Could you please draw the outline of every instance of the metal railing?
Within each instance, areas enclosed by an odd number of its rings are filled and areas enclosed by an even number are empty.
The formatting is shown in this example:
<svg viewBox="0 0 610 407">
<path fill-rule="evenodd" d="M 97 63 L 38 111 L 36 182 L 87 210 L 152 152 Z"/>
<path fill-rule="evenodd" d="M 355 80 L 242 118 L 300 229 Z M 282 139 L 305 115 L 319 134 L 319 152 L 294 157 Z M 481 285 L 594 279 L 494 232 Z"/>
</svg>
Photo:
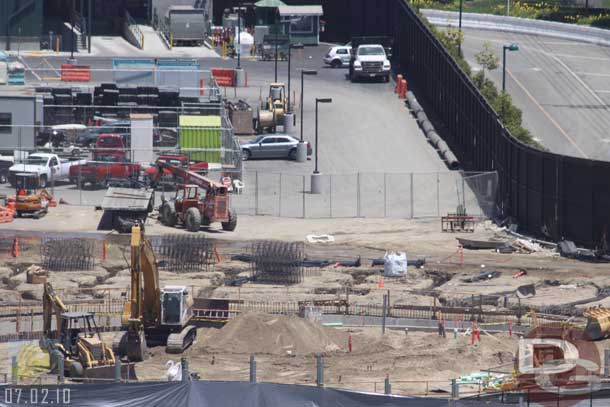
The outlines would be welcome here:
<svg viewBox="0 0 610 407">
<path fill-rule="evenodd" d="M 127 10 L 125 10 L 124 21 L 124 34 L 127 40 L 140 49 L 144 49 L 144 35 L 140 29 L 137 23 L 131 16 Z"/>
</svg>

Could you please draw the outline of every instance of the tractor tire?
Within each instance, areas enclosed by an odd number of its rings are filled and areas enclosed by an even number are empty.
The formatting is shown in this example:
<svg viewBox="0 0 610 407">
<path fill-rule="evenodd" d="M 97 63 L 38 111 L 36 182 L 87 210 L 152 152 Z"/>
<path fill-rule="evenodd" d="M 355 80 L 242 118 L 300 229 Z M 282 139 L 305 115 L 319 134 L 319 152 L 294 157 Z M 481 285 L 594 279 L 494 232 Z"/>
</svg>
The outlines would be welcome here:
<svg viewBox="0 0 610 407">
<path fill-rule="evenodd" d="M 237 216 L 236 212 L 232 209 L 229 209 L 229 219 L 227 222 L 223 222 L 221 223 L 223 231 L 233 231 L 236 229 L 237 223 Z"/>
<path fill-rule="evenodd" d="M 69 372 L 69 376 L 72 378 L 82 378 L 84 375 L 84 369 L 81 363 L 77 361 L 73 361 L 70 365 Z"/>
<path fill-rule="evenodd" d="M 192 207 L 187 210 L 185 217 L 185 227 L 188 231 L 193 232 L 199 232 L 201 225 L 201 214 L 198 208 Z"/>
<path fill-rule="evenodd" d="M 176 213 L 175 208 L 172 203 L 165 201 L 160 209 L 161 221 L 165 226 L 174 227 L 177 223 L 177 217 Z"/>
</svg>

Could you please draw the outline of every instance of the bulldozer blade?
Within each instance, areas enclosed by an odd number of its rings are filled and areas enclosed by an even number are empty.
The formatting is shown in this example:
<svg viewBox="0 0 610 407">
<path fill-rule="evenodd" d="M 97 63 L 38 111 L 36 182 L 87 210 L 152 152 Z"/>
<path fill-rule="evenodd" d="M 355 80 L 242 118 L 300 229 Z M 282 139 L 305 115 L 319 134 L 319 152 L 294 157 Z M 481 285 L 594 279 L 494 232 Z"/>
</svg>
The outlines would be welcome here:
<svg viewBox="0 0 610 407">
<path fill-rule="evenodd" d="M 98 366 L 86 369 L 84 375 L 86 378 L 99 379 L 116 379 L 115 374 L 115 365 L 106 365 L 104 366 Z M 128 363 L 121 363 L 121 379 L 128 380 L 137 380 L 137 377 L 135 369 L 135 363 L 132 362 Z"/>
</svg>

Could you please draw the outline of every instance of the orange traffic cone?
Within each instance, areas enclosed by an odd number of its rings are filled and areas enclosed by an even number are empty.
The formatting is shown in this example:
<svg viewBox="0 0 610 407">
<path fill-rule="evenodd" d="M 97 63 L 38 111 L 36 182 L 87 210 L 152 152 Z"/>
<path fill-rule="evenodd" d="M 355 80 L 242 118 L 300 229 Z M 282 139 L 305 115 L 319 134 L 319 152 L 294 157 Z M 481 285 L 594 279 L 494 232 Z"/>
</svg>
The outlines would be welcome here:
<svg viewBox="0 0 610 407">
<path fill-rule="evenodd" d="M 381 276 L 380 276 L 378 280 L 378 288 L 381 289 L 383 288 L 383 280 Z"/>
<path fill-rule="evenodd" d="M 16 258 L 19 257 L 19 246 L 18 239 L 19 238 L 15 237 L 12 248 L 11 253 L 12 257 Z"/>
<path fill-rule="evenodd" d="M 213 248 L 214 253 L 216 257 L 218 263 L 220 263 L 222 262 L 222 258 L 218 250 L 217 249 L 216 245 L 214 245 Z"/>
</svg>

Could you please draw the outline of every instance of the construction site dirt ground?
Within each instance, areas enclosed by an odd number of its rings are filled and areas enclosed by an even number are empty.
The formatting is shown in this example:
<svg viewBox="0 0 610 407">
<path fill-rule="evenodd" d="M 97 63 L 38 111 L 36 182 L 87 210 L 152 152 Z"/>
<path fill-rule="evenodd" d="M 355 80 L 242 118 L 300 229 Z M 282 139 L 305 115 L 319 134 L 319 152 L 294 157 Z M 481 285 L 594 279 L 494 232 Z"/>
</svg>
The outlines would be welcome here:
<svg viewBox="0 0 610 407">
<path fill-rule="evenodd" d="M 294 219 L 240 216 L 237 232 L 225 233 L 214 227 L 204 233 L 218 248 L 221 261 L 198 273 L 176 273 L 166 270 L 160 272 L 161 285 L 185 285 L 191 287 L 195 297 L 236 299 L 265 302 L 289 302 L 344 298 L 348 291 L 350 304 L 381 306 L 384 293 L 390 292 L 392 304 L 423 305 L 444 304 L 481 294 L 505 297 L 509 305 L 514 305 L 516 287 L 534 283 L 537 293 L 534 297 L 522 300 L 522 306 L 565 306 L 567 311 L 609 302 L 610 270 L 607 265 L 585 263 L 563 258 L 549 248 L 533 253 L 502 254 L 487 250 L 458 252 L 456 237 L 485 240 L 494 238 L 511 242 L 516 239 L 485 220 L 477 224 L 475 233 L 442 233 L 439 219 L 412 220 L 402 219 Z M 447 338 L 440 338 L 436 333 L 389 330 L 381 337 L 380 328 L 363 327 L 338 329 L 329 334 L 333 328 L 312 329 L 308 336 L 289 318 L 255 315 L 249 323 L 227 335 L 215 328 L 199 328 L 198 343 L 185 352 L 192 370 L 206 380 L 248 380 L 250 353 L 256 354 L 259 381 L 290 383 L 315 383 L 315 353 L 320 352 L 325 355 L 327 385 L 370 391 L 381 391 L 385 375 L 390 373 L 396 393 L 423 393 L 436 389 L 448 390 L 450 378 L 504 365 L 503 370 L 509 372 L 518 340 L 505 334 L 482 336 L 480 344 L 470 345 L 470 337 L 447 332 Z M 58 206 L 41 220 L 16 219 L 12 224 L 1 225 L 0 234 L 7 242 L 18 233 L 23 239 L 19 258 L 11 257 L 9 245 L 3 244 L 0 271 L 0 306 L 36 303 L 42 296 L 42 285 L 26 283 L 25 268 L 40 261 L 40 244 L 30 238 L 48 235 L 83 238 L 94 237 L 107 240 L 107 260 L 101 261 L 101 251 L 96 252 L 96 266 L 90 271 L 49 272 L 49 280 L 66 300 L 98 298 L 101 291 L 126 292 L 129 285 L 129 235 L 102 234 L 95 229 L 101 213 L 89 208 Z M 333 244 L 304 244 L 307 259 L 354 260 L 360 256 L 362 265 L 356 268 L 331 265 L 320 269 L 307 269 L 303 282 L 289 286 L 249 283 L 238 287 L 227 284 L 232 280 L 251 273 L 251 264 L 230 259 L 232 255 L 250 253 L 252 242 L 264 239 L 305 242 L 309 234 L 328 234 L 336 238 Z M 371 261 L 393 250 L 405 251 L 409 259 L 426 258 L 423 268 L 410 267 L 406 277 L 380 279 L 384 266 L 371 266 Z M 151 348 L 151 358 L 136 367 L 140 379 L 158 380 L 163 378 L 168 360 L 179 361 L 179 356 L 165 354 L 164 348 Z M 20 348 L 12 343 L 0 345 L 0 373 L 10 373 L 10 357 Z M 160 225 L 155 218 L 146 224 L 147 236 L 189 232 Z M 501 272 L 498 277 L 470 283 L 462 280 L 479 274 L 482 270 Z M 0 334 L 15 333 L 15 321 L 14 317 L 0 320 Z M 302 351 L 292 351 L 296 339 L 307 344 Z M 353 336 L 353 352 L 347 352 L 347 336 Z M 262 325 L 277 336 L 260 335 Z M 500 309 L 503 304 L 483 306 L 486 310 Z M 41 320 L 31 323 L 35 330 L 41 330 Z M 520 270 L 528 271 L 525 276 L 512 278 Z M 596 343 L 600 349 L 608 344 L 603 341 Z"/>
</svg>

